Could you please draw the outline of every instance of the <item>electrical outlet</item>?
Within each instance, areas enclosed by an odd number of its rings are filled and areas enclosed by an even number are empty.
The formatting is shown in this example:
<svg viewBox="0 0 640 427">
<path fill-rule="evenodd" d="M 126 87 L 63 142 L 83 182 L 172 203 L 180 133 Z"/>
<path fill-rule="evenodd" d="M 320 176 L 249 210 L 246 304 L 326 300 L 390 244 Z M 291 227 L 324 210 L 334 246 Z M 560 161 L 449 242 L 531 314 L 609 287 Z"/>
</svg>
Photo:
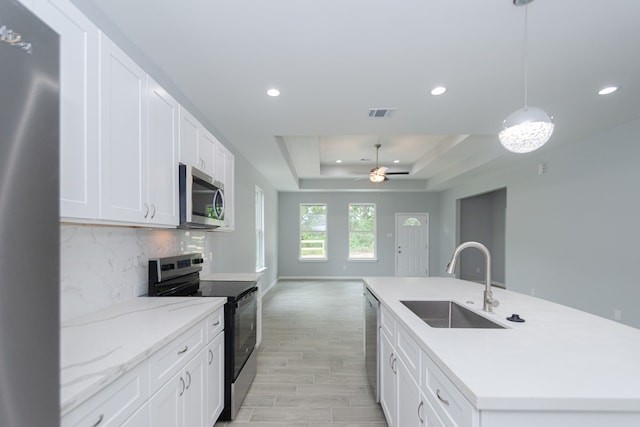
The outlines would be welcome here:
<svg viewBox="0 0 640 427">
<path fill-rule="evenodd" d="M 621 321 L 622 319 L 622 311 L 619 309 L 614 309 L 614 320 Z"/>
</svg>

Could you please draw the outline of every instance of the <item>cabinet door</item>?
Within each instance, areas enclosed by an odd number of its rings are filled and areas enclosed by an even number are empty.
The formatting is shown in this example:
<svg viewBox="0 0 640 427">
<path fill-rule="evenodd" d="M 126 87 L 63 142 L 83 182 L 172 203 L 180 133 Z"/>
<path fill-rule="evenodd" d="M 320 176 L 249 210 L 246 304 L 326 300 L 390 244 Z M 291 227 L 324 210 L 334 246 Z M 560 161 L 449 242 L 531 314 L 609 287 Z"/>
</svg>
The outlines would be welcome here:
<svg viewBox="0 0 640 427">
<path fill-rule="evenodd" d="M 170 379 L 158 392 L 153 395 L 149 401 L 149 414 L 150 426 L 157 427 L 178 427 L 183 425 L 184 414 L 183 397 L 186 390 L 186 384 L 181 372 Z"/>
<path fill-rule="evenodd" d="M 204 172 L 213 178 L 215 175 L 215 149 L 217 141 L 214 136 L 205 129 L 201 127 L 201 132 L 199 133 L 198 146 L 198 155 L 200 160 L 200 164 L 199 168 Z"/>
<path fill-rule="evenodd" d="M 149 413 L 149 404 L 145 403 L 142 407 L 137 410 L 133 415 L 126 420 L 124 422 L 120 427 L 133 427 L 150 426 Z"/>
<path fill-rule="evenodd" d="M 380 402 L 390 427 L 397 426 L 396 417 L 396 356 L 390 340 L 384 330 L 381 329 L 380 334 L 380 385 Z"/>
<path fill-rule="evenodd" d="M 224 401 L 224 333 L 220 333 L 217 337 L 210 342 L 207 349 L 207 391 L 206 395 L 207 411 L 207 426 L 214 426 L 223 409 Z"/>
<path fill-rule="evenodd" d="M 67 0 L 36 0 L 34 5 L 36 14 L 60 35 L 60 205 L 60 213 L 61 217 L 98 219 L 98 52 L 98 28 Z"/>
<path fill-rule="evenodd" d="M 180 106 L 179 121 L 179 158 L 181 163 L 199 168 L 201 167 L 198 156 L 198 136 L 201 125 L 198 120 L 190 114 L 187 110 Z"/>
<path fill-rule="evenodd" d="M 225 229 L 230 230 L 234 230 L 235 226 L 235 213 L 234 209 L 235 205 L 235 158 L 233 154 L 226 149 L 225 156 L 225 178 L 224 182 L 225 210 L 225 215 L 224 219 L 225 223 Z"/>
<path fill-rule="evenodd" d="M 150 210 L 148 218 L 151 223 L 177 226 L 179 222 L 178 201 L 178 124 L 179 104 L 162 87 L 149 77 L 148 82 L 148 138 L 147 151 L 148 173 L 148 202 Z"/>
<path fill-rule="evenodd" d="M 421 401 L 420 390 L 415 380 L 412 376 L 402 359 L 397 359 L 396 365 L 397 375 L 397 397 L 396 401 L 397 407 L 397 425 L 404 427 L 421 427 L 425 426 L 425 416 L 424 401 Z"/>
<path fill-rule="evenodd" d="M 149 207 L 146 202 L 146 164 L 144 160 L 145 146 L 147 140 L 145 123 L 146 117 L 146 75 L 142 69 L 122 51 L 105 35 L 100 33 L 100 71 L 101 123 L 100 146 L 101 184 L 101 219 L 117 221 L 145 222 L 149 212 Z"/>
<path fill-rule="evenodd" d="M 225 181 L 226 177 L 225 172 L 225 168 L 226 164 L 225 159 L 227 151 L 225 147 L 218 141 L 216 140 L 214 157 L 215 161 L 215 165 L 214 167 L 215 171 L 214 180 L 218 182 L 223 184 L 223 188 L 225 185 Z"/>
<path fill-rule="evenodd" d="M 184 427 L 205 427 L 207 418 L 206 409 L 206 383 L 207 353 L 203 348 L 186 366 L 183 375 L 186 385 L 186 390 L 183 397 L 184 409 Z"/>
</svg>

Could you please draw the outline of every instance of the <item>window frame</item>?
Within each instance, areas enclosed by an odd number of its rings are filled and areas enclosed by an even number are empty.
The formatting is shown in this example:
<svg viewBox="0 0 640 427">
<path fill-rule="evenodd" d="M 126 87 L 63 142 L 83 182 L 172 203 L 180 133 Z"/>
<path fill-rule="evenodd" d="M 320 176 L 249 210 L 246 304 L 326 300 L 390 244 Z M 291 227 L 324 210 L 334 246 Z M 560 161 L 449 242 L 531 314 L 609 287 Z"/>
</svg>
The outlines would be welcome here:
<svg viewBox="0 0 640 427">
<path fill-rule="evenodd" d="M 378 243 L 377 234 L 377 204 L 369 202 L 355 202 L 348 204 L 347 217 L 347 252 L 348 254 L 347 261 L 352 262 L 377 262 L 377 241 Z M 373 231 L 351 231 L 351 206 L 373 206 L 374 215 Z M 373 257 L 367 258 L 351 257 L 351 233 L 373 233 Z"/>
<path fill-rule="evenodd" d="M 328 203 L 300 203 L 298 210 L 298 260 L 302 262 L 324 262 L 328 261 L 329 257 L 328 248 L 329 235 L 328 218 Z M 324 206 L 325 211 L 324 216 L 325 214 L 325 228 L 324 232 L 325 236 L 324 243 L 324 256 L 311 257 L 307 256 L 303 257 L 302 252 L 302 210 L 303 206 Z"/>
<path fill-rule="evenodd" d="M 265 241 L 265 225 L 264 221 L 265 215 L 265 198 L 263 189 L 256 185 L 255 188 L 255 211 L 256 219 L 255 217 L 256 233 L 256 272 L 261 272 L 266 270 Z"/>
</svg>

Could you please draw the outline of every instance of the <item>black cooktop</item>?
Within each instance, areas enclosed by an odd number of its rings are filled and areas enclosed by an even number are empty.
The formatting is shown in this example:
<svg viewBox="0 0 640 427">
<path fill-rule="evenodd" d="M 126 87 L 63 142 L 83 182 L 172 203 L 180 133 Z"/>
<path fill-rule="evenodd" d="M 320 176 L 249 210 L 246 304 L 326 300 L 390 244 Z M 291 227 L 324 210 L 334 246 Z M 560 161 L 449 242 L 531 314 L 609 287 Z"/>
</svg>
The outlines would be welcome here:
<svg viewBox="0 0 640 427">
<path fill-rule="evenodd" d="M 241 297 L 246 293 L 256 287 L 256 282 L 246 281 L 216 281 L 200 280 L 200 283 L 198 292 L 200 296 L 207 297 L 228 297 L 232 299 L 237 299 Z"/>
</svg>

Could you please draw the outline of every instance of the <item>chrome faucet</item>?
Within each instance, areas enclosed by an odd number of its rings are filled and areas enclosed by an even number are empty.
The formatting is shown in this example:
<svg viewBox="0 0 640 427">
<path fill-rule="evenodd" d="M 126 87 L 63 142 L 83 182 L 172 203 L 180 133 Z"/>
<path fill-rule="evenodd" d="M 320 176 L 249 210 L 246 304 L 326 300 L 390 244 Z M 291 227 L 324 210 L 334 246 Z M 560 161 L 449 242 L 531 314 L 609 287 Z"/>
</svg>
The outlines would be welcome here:
<svg viewBox="0 0 640 427">
<path fill-rule="evenodd" d="M 492 308 L 499 306 L 499 301 L 493 298 L 491 287 L 491 259 L 489 251 L 486 246 L 478 242 L 473 241 L 469 241 L 461 244 L 456 248 L 448 265 L 446 270 L 448 274 L 454 274 L 457 261 L 462 250 L 472 247 L 480 250 L 485 255 L 486 261 L 486 288 L 484 292 L 483 311 L 492 312 Z"/>
</svg>

